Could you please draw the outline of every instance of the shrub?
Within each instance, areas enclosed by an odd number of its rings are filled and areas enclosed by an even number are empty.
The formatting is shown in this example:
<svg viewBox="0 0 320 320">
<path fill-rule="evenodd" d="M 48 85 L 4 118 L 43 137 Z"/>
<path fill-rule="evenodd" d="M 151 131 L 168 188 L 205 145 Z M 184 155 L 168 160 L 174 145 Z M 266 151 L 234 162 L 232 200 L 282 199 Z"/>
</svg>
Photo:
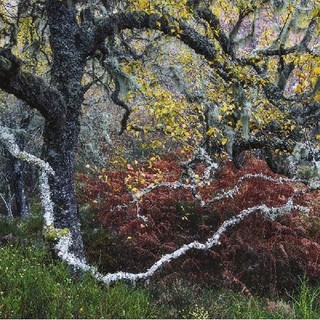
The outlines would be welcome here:
<svg viewBox="0 0 320 320">
<path fill-rule="evenodd" d="M 97 177 L 83 174 L 77 177 L 83 187 L 79 194 L 81 201 L 95 207 L 98 213 L 94 217 L 99 228 L 103 227 L 108 237 L 104 243 L 101 236 L 104 232 L 100 229 L 99 250 L 96 246 L 89 254 L 92 260 L 105 256 L 106 260 L 99 260 L 105 271 L 119 270 L 137 272 L 145 270 L 165 253 L 171 252 L 184 244 L 195 240 L 204 241 L 225 221 L 246 208 L 262 204 L 274 207 L 283 206 L 296 190 L 302 190 L 304 186 L 297 183 L 276 183 L 256 178 L 247 179 L 241 185 L 237 194 L 233 197 L 216 202 L 206 207 L 201 207 L 189 189 L 159 187 L 144 195 L 137 203 L 132 196 L 152 183 L 170 182 L 179 180 L 184 173 L 174 158 L 160 159 L 152 158 L 148 162 L 128 164 L 126 170 L 103 170 L 97 173 Z M 320 257 L 319 228 L 319 191 L 300 198 L 300 204 L 310 206 L 311 212 L 307 217 L 297 213 L 279 218 L 275 221 L 257 214 L 243 221 L 234 229 L 223 236 L 222 245 L 205 253 L 193 251 L 178 261 L 173 261 L 161 271 L 161 275 L 168 275 L 174 272 L 181 273 L 198 283 L 213 286 L 225 286 L 245 292 L 249 295 L 253 293 L 266 294 L 284 294 L 296 290 L 299 285 L 299 277 L 306 275 L 313 284 L 319 283 L 320 267 L 318 262 Z M 260 173 L 276 178 L 280 176 L 272 172 L 262 160 L 251 159 L 240 169 L 236 169 L 231 162 L 226 162 L 216 174 L 215 178 L 209 185 L 205 185 L 198 190 L 203 200 L 209 200 L 224 190 L 229 190 L 234 187 L 238 180 L 246 174 Z M 200 176 L 204 169 L 204 164 L 199 162 L 194 171 Z M 138 216 L 147 217 L 147 222 Z"/>
</svg>

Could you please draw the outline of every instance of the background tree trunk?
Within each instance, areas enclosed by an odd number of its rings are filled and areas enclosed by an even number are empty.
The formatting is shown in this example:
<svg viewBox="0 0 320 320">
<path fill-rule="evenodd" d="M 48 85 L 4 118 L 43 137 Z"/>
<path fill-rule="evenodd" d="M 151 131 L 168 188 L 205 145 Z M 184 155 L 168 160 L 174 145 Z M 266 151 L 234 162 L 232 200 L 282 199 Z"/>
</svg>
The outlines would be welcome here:
<svg viewBox="0 0 320 320">
<path fill-rule="evenodd" d="M 24 218 L 28 217 L 30 212 L 29 213 L 29 208 L 28 199 L 26 194 L 23 176 L 23 165 L 20 160 L 17 159 L 11 156 L 10 155 L 9 162 L 10 160 L 11 172 L 11 178 L 12 190 L 14 194 L 15 206 L 14 215 Z"/>
</svg>

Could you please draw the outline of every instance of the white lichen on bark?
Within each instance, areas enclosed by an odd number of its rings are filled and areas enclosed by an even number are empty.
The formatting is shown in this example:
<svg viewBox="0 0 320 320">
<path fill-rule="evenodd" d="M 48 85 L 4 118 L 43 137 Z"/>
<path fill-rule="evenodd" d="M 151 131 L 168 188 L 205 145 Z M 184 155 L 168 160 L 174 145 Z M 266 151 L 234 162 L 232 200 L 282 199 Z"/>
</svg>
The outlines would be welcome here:
<svg viewBox="0 0 320 320">
<path fill-rule="evenodd" d="M 33 155 L 28 153 L 24 151 L 21 151 L 15 140 L 14 135 L 11 133 L 12 129 L 6 127 L 0 126 L 0 142 L 6 147 L 8 151 L 12 156 L 16 158 L 34 165 L 41 170 L 39 181 L 40 179 L 41 199 L 45 223 L 48 227 L 53 225 L 53 204 L 51 200 L 49 183 L 48 182 L 48 175 L 54 175 L 54 171 L 49 164 Z"/>
<path fill-rule="evenodd" d="M 48 181 L 48 176 L 45 170 L 41 170 L 40 176 L 39 178 L 40 182 L 41 196 L 41 201 L 43 210 L 43 214 L 46 226 L 53 226 L 54 222 L 54 208 L 53 203 L 51 199 L 49 182 Z"/>
<path fill-rule="evenodd" d="M 287 203 L 279 207 L 269 207 L 263 204 L 246 209 L 240 212 L 240 213 L 225 221 L 223 223 L 213 235 L 204 243 L 196 241 L 181 246 L 180 248 L 169 254 L 164 255 L 150 267 L 147 271 L 139 273 L 132 273 L 119 271 L 115 273 L 111 273 L 104 275 L 98 272 L 96 268 L 89 265 L 72 254 L 69 251 L 71 240 L 70 234 L 61 238 L 56 246 L 59 257 L 70 265 L 77 268 L 90 273 L 99 281 L 107 285 L 120 280 L 127 280 L 133 282 L 143 279 L 145 280 L 153 276 L 155 272 L 171 261 L 176 259 L 182 256 L 192 249 L 205 251 L 221 244 L 220 240 L 223 234 L 249 216 L 258 212 L 273 219 L 289 213 L 293 210 L 298 210 L 304 212 L 309 212 L 308 208 L 294 204 L 294 198 L 298 195 L 295 194 L 288 199 Z M 299 195 L 307 193 L 311 189 L 307 188 L 299 193 Z M 277 182 L 284 182 L 280 180 L 277 180 Z M 272 182 L 275 179 L 270 178 Z"/>
</svg>

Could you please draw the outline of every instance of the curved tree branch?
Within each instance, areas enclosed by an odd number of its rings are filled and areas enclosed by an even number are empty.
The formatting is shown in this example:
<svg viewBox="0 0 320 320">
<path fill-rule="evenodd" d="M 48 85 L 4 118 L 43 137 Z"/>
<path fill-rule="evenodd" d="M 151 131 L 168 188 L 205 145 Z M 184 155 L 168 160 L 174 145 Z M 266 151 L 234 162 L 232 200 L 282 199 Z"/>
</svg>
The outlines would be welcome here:
<svg viewBox="0 0 320 320">
<path fill-rule="evenodd" d="M 46 120 L 57 126 L 62 124 L 64 120 L 64 102 L 59 92 L 54 88 L 48 85 L 43 79 L 32 74 L 21 70 L 21 61 L 7 49 L 0 48 L 0 88 L 8 93 L 13 94 L 18 98 L 26 102 L 30 107 L 38 110 Z"/>
<path fill-rule="evenodd" d="M 191 48 L 197 53 L 202 55 L 209 61 L 214 62 L 217 52 L 213 44 L 204 36 L 203 36 L 190 27 L 185 22 L 175 20 L 177 24 L 170 23 L 168 19 L 163 16 L 155 14 L 148 14 L 144 12 L 120 12 L 97 22 L 92 50 L 91 52 L 94 52 L 104 40 L 107 37 L 117 32 L 119 32 L 125 29 L 151 29 L 160 31 L 167 35 L 176 36 L 183 42 Z"/>
<path fill-rule="evenodd" d="M 185 22 L 171 17 L 154 14 L 150 14 L 141 11 L 129 12 L 120 12 L 98 21 L 95 26 L 91 54 L 100 46 L 107 37 L 126 29 L 148 29 L 157 30 L 163 33 L 177 38 L 198 54 L 203 56 L 215 70 L 216 74 L 220 76 L 223 80 L 229 83 L 235 80 L 242 86 L 247 85 L 246 81 L 251 80 L 239 80 L 233 71 L 235 67 L 240 66 L 250 65 L 254 68 L 257 77 L 264 81 L 264 85 L 262 89 L 267 100 L 275 106 L 282 112 L 286 112 L 300 124 L 307 121 L 303 116 L 305 108 L 300 108 L 303 103 L 302 97 L 288 97 L 284 95 L 284 89 L 295 65 L 291 63 L 284 65 L 280 71 L 278 83 L 273 83 L 267 79 L 264 72 L 253 59 L 239 58 L 234 57 L 232 42 L 225 33 L 222 32 L 220 24 L 217 18 L 204 9 L 200 11 L 203 19 L 209 22 L 211 29 L 217 33 L 216 37 L 222 49 L 231 56 L 232 61 L 221 61 L 218 56 L 219 52 L 214 43 L 207 37 L 201 34 L 191 27 Z M 299 44 L 290 48 L 281 48 L 280 53 L 278 48 L 266 53 L 267 56 L 275 54 L 281 57 L 289 53 L 296 51 L 303 51 L 307 50 L 307 46 L 311 40 L 311 36 L 315 26 L 315 21 L 313 18 L 307 27 L 305 35 Z"/>
<path fill-rule="evenodd" d="M 235 57 L 234 47 L 233 49 L 232 43 L 229 38 L 226 34 L 221 26 L 219 19 L 212 13 L 212 11 L 207 8 L 202 8 L 197 10 L 197 14 L 209 24 L 212 31 L 217 41 L 219 41 L 219 42 L 225 53 L 229 54 L 233 57 Z"/>
<path fill-rule="evenodd" d="M 10 154 L 15 158 L 25 161 L 38 167 L 41 171 L 39 179 L 40 180 L 41 198 L 42 205 L 43 209 L 44 218 L 47 226 L 53 225 L 53 205 L 51 200 L 50 189 L 48 181 L 48 176 L 54 176 L 55 174 L 53 170 L 48 163 L 24 151 L 21 151 L 15 140 L 15 138 L 11 132 L 11 129 L 6 127 L 0 126 L 0 143 L 4 145 Z"/>
<path fill-rule="evenodd" d="M 222 49 L 233 58 L 232 63 L 222 62 L 217 59 L 218 50 L 210 39 L 195 30 L 183 21 L 154 14 L 149 14 L 141 11 L 131 12 L 121 12 L 100 20 L 96 24 L 92 46 L 89 54 L 94 54 L 95 51 L 107 37 L 126 29 L 148 29 L 157 30 L 167 35 L 176 37 L 198 54 L 203 56 L 209 62 L 211 67 L 215 69 L 218 75 L 227 82 L 232 81 L 236 77 L 232 70 L 237 66 L 251 65 L 255 70 L 258 76 L 264 79 L 266 83 L 264 89 L 267 99 L 276 106 L 279 106 L 278 101 L 287 101 L 282 92 L 285 86 L 286 81 L 294 66 L 291 64 L 282 71 L 280 82 L 281 88 L 274 84 L 266 81 L 264 73 L 252 59 L 236 58 L 232 42 L 222 30 L 221 32 L 221 25 L 217 19 L 209 10 L 203 9 L 197 13 L 210 24 L 211 29 L 217 33 L 216 37 Z M 307 45 L 310 41 L 310 36 L 314 27 L 314 20 L 312 20 L 309 25 L 305 35 L 300 44 L 291 48 L 282 48 L 281 52 L 281 56 L 296 51 L 305 50 Z M 279 55 L 279 48 L 275 50 L 270 50 L 270 52 L 265 52 L 266 55 Z M 280 109 L 289 111 L 285 105 L 282 109 L 280 104 Z"/>
<path fill-rule="evenodd" d="M 194 241 L 188 244 L 185 244 L 173 252 L 164 255 L 149 268 L 144 272 L 133 274 L 135 273 L 121 272 L 111 273 L 104 275 L 98 272 L 97 269 L 87 264 L 83 261 L 79 259 L 69 252 L 69 248 L 71 244 L 71 240 L 69 235 L 61 237 L 56 247 L 62 260 L 66 261 L 71 266 L 73 266 L 90 273 L 99 281 L 107 285 L 120 280 L 128 280 L 134 282 L 142 279 L 145 280 L 151 277 L 161 268 L 172 260 L 177 259 L 193 249 L 204 251 L 206 251 L 221 244 L 221 239 L 223 235 L 243 220 L 252 215 L 258 213 L 270 218 L 273 219 L 289 213 L 293 210 L 306 211 L 309 209 L 294 204 L 294 200 L 302 195 L 311 191 L 310 187 L 303 190 L 303 191 L 295 193 L 283 206 L 277 207 L 268 207 L 264 204 L 249 208 L 244 210 L 225 221 L 222 224 L 205 243 L 201 243 L 198 241 Z"/>
</svg>

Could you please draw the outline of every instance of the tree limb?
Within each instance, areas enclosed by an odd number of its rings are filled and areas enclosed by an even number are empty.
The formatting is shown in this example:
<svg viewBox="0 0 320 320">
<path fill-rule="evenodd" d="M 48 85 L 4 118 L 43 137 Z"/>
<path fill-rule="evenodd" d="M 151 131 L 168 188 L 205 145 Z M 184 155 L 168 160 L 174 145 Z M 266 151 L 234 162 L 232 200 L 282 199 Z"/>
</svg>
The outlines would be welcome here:
<svg viewBox="0 0 320 320">
<path fill-rule="evenodd" d="M 235 57 L 235 54 L 234 49 L 230 40 L 226 34 L 221 26 L 219 19 L 212 13 L 212 11 L 206 8 L 202 8 L 198 10 L 197 9 L 197 14 L 209 24 L 211 29 L 213 32 L 214 36 L 216 39 L 220 44 L 225 53 L 229 54 L 233 57 Z"/>
<path fill-rule="evenodd" d="M 202 55 L 209 61 L 214 62 L 217 51 L 213 44 L 204 36 L 203 36 L 190 27 L 185 22 L 174 20 L 179 23 L 177 25 L 169 22 L 164 16 L 160 16 L 156 14 L 148 14 L 144 12 L 120 12 L 97 22 L 96 27 L 92 53 L 96 50 L 106 37 L 126 29 L 151 29 L 160 31 L 167 35 L 179 37 L 178 38 L 197 53 Z"/>
<path fill-rule="evenodd" d="M 0 126 L 0 141 L 7 149 L 10 154 L 14 157 L 21 160 L 25 161 L 38 167 L 41 171 L 39 179 L 40 181 L 41 195 L 41 199 L 43 210 L 44 218 L 47 226 L 53 225 L 53 204 L 51 200 L 50 189 L 48 181 L 48 175 L 53 176 L 54 172 L 50 165 L 44 161 L 24 151 L 21 151 L 18 145 L 16 144 L 15 139 L 9 128 Z"/>
<path fill-rule="evenodd" d="M 0 48 L 0 88 L 8 93 L 13 94 L 18 98 L 26 102 L 30 107 L 38 110 L 46 120 L 51 122 L 57 126 L 63 123 L 64 119 L 64 102 L 59 92 L 49 85 L 41 78 L 30 73 L 21 70 L 21 61 L 7 49 Z"/>
</svg>

